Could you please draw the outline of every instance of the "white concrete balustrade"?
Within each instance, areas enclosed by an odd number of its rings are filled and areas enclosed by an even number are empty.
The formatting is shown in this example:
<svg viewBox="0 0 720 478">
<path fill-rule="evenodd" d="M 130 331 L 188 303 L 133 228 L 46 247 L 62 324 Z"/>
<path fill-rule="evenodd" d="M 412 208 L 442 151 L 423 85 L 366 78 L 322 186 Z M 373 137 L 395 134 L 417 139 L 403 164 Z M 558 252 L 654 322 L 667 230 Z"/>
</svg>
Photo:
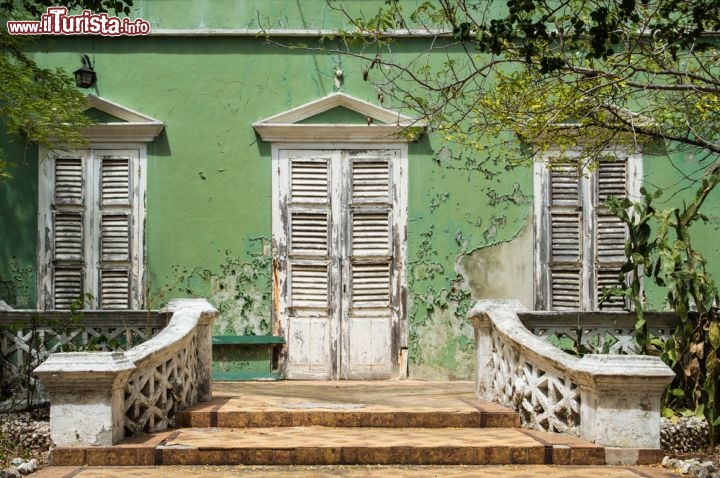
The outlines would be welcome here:
<svg viewBox="0 0 720 478">
<path fill-rule="evenodd" d="M 125 352 L 92 352 L 54 353 L 34 371 L 49 394 L 51 439 L 56 446 L 113 445 L 123 440 L 127 435 L 164 430 L 173 425 L 175 414 L 193 403 L 211 400 L 212 324 L 218 313 L 207 301 L 200 299 L 172 300 L 166 309 L 173 314 L 169 323 L 159 334 Z"/>
<path fill-rule="evenodd" d="M 523 324 L 518 315 L 529 312 L 516 300 L 479 301 L 468 314 L 475 328 L 476 396 L 481 399 L 496 402 L 519 411 L 524 426 L 545 431 L 567 432 L 604 446 L 632 449 L 658 449 L 660 445 L 660 418 L 661 394 L 675 375 L 658 357 L 637 355 L 595 354 L 585 355 L 581 358 L 568 354 L 530 332 Z M 618 461 L 626 460 L 625 455 L 618 453 Z"/>
</svg>

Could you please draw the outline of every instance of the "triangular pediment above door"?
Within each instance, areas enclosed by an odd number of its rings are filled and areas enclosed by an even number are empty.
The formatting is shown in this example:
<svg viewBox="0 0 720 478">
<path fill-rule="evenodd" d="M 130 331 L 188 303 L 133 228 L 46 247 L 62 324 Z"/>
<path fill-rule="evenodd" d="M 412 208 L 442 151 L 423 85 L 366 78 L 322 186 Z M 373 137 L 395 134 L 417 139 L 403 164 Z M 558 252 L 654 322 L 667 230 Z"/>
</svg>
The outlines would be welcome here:
<svg viewBox="0 0 720 478">
<path fill-rule="evenodd" d="M 366 142 L 406 142 L 416 140 L 424 131 L 426 127 L 425 123 L 398 112 L 355 98 L 344 93 L 338 92 L 258 121 L 252 125 L 264 141 L 277 142 L 312 142 L 335 141 Z"/>
<path fill-rule="evenodd" d="M 154 141 L 164 128 L 164 123 L 161 121 L 122 105 L 96 95 L 89 94 L 86 98 L 85 114 L 96 122 L 83 130 L 83 134 L 88 140 L 98 142 L 147 142 Z"/>
</svg>

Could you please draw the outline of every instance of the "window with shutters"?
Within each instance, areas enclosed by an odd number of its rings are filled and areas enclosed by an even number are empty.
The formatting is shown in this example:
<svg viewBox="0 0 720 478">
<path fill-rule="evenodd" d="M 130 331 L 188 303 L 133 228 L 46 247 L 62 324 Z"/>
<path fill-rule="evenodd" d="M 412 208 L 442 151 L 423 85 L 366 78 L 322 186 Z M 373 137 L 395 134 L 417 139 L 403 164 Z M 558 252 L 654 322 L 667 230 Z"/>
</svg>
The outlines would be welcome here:
<svg viewBox="0 0 720 478">
<path fill-rule="evenodd" d="M 535 259 L 536 281 L 535 308 L 542 310 L 626 310 L 627 304 L 622 297 L 610 297 L 601 303 L 603 289 L 617 285 L 620 269 L 625 260 L 624 249 L 627 233 L 625 225 L 611 213 L 604 204 L 607 197 L 638 199 L 641 179 L 641 156 L 617 150 L 607 152 L 594 168 L 583 170 L 572 152 L 553 159 L 551 152 L 545 159 L 536 161 L 535 170 Z"/>
<path fill-rule="evenodd" d="M 109 149 L 97 148 L 71 151 L 46 153 L 40 167 L 39 205 L 41 232 L 39 239 L 39 282 L 38 305 L 40 309 L 69 309 L 72 302 L 89 293 L 89 308 L 106 309 L 133 309 L 141 307 L 142 241 L 142 188 L 140 182 L 141 155 L 145 149 Z"/>
</svg>

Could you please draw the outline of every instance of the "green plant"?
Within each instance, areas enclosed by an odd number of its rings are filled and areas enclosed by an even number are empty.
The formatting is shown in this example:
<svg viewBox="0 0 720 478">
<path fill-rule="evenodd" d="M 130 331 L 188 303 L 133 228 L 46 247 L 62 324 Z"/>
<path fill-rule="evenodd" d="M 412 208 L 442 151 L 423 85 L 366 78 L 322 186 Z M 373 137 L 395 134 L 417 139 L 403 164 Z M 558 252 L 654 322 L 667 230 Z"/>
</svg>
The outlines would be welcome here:
<svg viewBox="0 0 720 478">
<path fill-rule="evenodd" d="M 683 206 L 657 211 L 652 203 L 661 193 L 650 194 L 644 189 L 642 202 L 632 203 L 626 199 L 610 199 L 608 206 L 628 226 L 630 234 L 626 246 L 627 261 L 622 270 L 619 286 L 607 293 L 621 292 L 632 299 L 638 319 L 636 326 L 638 341 L 644 352 L 659 355 L 677 374 L 665 395 L 665 407 L 680 411 L 685 409 L 704 417 L 710 425 L 710 446 L 714 446 L 720 424 L 720 402 L 717 398 L 717 392 L 720 387 L 720 371 L 718 367 L 718 355 L 720 348 L 720 318 L 718 288 L 706 270 L 706 261 L 692 243 L 691 226 L 698 221 L 708 221 L 699 210 L 710 192 L 720 180 L 720 170 L 714 169 L 702 181 L 702 185 L 693 200 Z M 649 335 L 644 315 L 645 303 L 642 299 L 641 274 L 666 290 L 667 303 L 678 315 L 680 322 L 671 339 L 663 342 Z M 651 224 L 656 226 L 655 235 L 651 235 Z M 629 282 L 625 283 L 627 273 L 631 275 Z"/>
<path fill-rule="evenodd" d="M 611 348 L 618 340 L 608 333 L 602 339 L 597 335 L 588 340 L 584 340 L 585 330 L 579 323 L 572 334 L 562 333 L 553 333 L 547 339 L 547 341 L 567 353 L 574 356 L 581 357 L 586 354 L 609 354 Z"/>
</svg>

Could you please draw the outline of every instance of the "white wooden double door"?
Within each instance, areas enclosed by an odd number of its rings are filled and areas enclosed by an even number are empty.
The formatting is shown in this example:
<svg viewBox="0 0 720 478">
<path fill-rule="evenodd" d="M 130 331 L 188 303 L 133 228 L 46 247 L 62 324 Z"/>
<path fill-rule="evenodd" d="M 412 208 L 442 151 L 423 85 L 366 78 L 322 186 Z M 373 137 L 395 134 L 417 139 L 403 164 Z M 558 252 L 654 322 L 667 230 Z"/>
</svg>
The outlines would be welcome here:
<svg viewBox="0 0 720 478">
<path fill-rule="evenodd" d="M 382 379 L 398 377 L 399 355 L 404 342 L 404 274 L 406 203 L 406 148 L 392 149 L 276 149 L 274 156 L 274 179 L 273 236 L 275 311 L 279 331 L 287 340 L 282 365 L 287 379 Z"/>
</svg>

